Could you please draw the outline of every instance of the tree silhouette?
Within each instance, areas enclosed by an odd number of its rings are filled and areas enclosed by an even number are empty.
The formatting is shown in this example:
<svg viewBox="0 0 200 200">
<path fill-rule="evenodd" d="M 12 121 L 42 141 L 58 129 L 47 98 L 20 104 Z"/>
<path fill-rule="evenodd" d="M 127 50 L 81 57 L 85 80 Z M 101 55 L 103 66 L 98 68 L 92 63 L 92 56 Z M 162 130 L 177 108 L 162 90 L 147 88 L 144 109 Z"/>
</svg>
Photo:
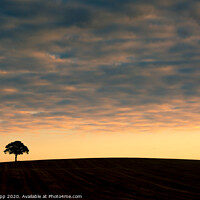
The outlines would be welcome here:
<svg viewBox="0 0 200 200">
<path fill-rule="evenodd" d="M 15 163 L 17 160 L 17 156 L 23 154 L 23 153 L 27 153 L 27 154 L 29 153 L 29 149 L 20 141 L 14 141 L 16 142 L 12 142 L 8 144 L 5 148 L 7 149 L 3 151 L 5 152 L 3 153 L 7 153 L 8 152 L 10 154 L 15 154 Z"/>
</svg>

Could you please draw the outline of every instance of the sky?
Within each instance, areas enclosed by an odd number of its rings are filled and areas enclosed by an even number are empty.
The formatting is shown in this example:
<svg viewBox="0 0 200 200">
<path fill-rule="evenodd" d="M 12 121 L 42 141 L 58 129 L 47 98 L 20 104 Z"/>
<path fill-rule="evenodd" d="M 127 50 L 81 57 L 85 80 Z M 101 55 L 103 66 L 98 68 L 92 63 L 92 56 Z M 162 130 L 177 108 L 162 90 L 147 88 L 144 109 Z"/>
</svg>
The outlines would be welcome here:
<svg viewBox="0 0 200 200">
<path fill-rule="evenodd" d="M 19 156 L 21 160 L 55 159 L 101 157 L 132 157 L 167 158 L 200 159 L 200 121 L 200 68 L 200 2 L 196 0 L 139 0 L 32 0 L 0 0 L 0 6 L 0 162 L 13 161 L 14 156 L 4 155 L 3 151 L 8 143 L 19 140 L 29 147 L 30 154 Z"/>
</svg>

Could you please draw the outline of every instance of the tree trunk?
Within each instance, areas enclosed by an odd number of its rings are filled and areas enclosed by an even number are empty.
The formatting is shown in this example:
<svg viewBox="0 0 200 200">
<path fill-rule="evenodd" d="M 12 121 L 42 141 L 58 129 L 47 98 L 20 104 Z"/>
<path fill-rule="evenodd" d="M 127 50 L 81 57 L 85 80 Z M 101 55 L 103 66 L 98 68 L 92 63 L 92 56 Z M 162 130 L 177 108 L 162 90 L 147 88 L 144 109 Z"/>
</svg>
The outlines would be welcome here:
<svg viewBox="0 0 200 200">
<path fill-rule="evenodd" d="M 17 162 L 17 154 L 15 154 L 15 162 Z"/>
</svg>

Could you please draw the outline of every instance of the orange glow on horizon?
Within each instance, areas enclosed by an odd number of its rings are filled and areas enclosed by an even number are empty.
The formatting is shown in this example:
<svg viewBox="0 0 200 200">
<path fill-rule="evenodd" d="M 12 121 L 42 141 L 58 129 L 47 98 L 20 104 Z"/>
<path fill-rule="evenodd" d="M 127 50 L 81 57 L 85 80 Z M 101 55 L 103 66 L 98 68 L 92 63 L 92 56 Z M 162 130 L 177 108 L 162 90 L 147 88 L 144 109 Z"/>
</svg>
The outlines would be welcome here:
<svg viewBox="0 0 200 200">
<path fill-rule="evenodd" d="M 43 132 L 36 134 L 28 134 L 14 135 L 4 138 L 0 143 L 2 147 L 6 146 L 7 144 L 16 140 L 22 141 L 30 150 L 30 154 L 26 156 L 26 154 L 19 156 L 19 160 L 32 160 L 55 159 L 80 158 L 110 157 L 131 157 L 154 158 L 196 159 L 200 159 L 198 142 L 200 138 L 198 131 L 196 131 L 189 133 L 183 131 L 179 131 L 175 133 L 169 129 L 168 131 L 161 133 L 123 133 L 107 134 L 93 133 L 95 134 L 83 134 L 68 133 L 64 132 L 60 134 L 54 133 L 47 133 Z M 1 156 L 1 162 L 13 161 L 14 155 L 3 154 L 3 150 L 2 148 Z"/>
</svg>

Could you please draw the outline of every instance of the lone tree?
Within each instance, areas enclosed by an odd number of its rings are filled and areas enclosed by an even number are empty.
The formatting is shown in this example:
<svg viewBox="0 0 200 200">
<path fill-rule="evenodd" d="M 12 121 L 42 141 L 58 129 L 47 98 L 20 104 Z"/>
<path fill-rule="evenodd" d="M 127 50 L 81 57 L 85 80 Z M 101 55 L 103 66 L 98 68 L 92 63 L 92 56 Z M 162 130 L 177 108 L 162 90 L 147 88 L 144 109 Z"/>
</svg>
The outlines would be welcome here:
<svg viewBox="0 0 200 200">
<path fill-rule="evenodd" d="M 10 154 L 15 154 L 15 163 L 17 160 L 17 156 L 23 154 L 23 153 L 27 153 L 27 154 L 29 153 L 29 149 L 20 141 L 14 141 L 16 142 L 12 142 L 8 144 L 5 148 L 6 148 L 4 151 L 4 153 L 8 153 L 7 152 Z"/>
</svg>

